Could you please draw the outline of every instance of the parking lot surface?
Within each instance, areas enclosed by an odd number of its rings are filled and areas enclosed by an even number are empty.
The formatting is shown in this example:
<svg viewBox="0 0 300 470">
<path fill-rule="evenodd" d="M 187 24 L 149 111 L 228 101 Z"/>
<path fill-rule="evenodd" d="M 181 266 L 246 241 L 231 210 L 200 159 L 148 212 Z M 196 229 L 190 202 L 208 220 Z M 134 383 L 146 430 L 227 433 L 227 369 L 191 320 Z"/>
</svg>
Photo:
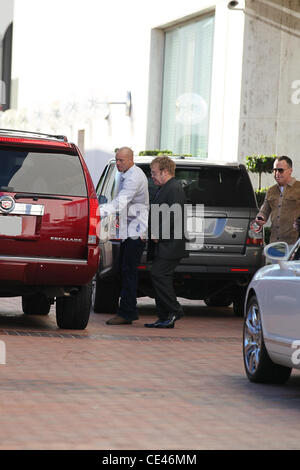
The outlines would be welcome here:
<svg viewBox="0 0 300 470">
<path fill-rule="evenodd" d="M 46 318 L 22 315 L 20 298 L 0 299 L 0 339 L 6 353 L 5 364 L 0 364 L 0 423 L 0 449 L 67 450 L 112 449 L 158 450 L 195 449 L 299 449 L 300 387 L 300 374 L 295 370 L 286 386 L 277 386 L 250 384 L 245 376 L 242 358 L 242 319 L 234 316 L 231 308 L 208 308 L 201 302 L 183 301 L 185 317 L 176 323 L 174 330 L 145 329 L 142 324 L 156 319 L 153 302 L 146 298 L 139 301 L 140 319 L 132 325 L 109 326 L 104 323 L 111 316 L 92 313 L 88 328 L 82 331 L 57 329 L 54 310 Z"/>
</svg>

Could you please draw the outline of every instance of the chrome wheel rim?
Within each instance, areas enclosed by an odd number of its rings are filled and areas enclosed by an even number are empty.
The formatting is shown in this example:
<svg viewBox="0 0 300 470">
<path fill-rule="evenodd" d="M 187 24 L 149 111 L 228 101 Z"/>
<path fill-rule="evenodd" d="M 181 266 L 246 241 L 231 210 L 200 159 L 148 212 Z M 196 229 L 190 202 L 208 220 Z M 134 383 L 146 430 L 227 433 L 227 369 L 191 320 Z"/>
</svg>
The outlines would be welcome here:
<svg viewBox="0 0 300 470">
<path fill-rule="evenodd" d="M 262 337 L 261 318 L 260 320 L 259 308 L 256 302 L 252 302 L 248 307 L 244 325 L 244 358 L 246 367 L 249 373 L 252 375 L 255 373 L 259 365 L 260 357 L 261 353 Z"/>
</svg>

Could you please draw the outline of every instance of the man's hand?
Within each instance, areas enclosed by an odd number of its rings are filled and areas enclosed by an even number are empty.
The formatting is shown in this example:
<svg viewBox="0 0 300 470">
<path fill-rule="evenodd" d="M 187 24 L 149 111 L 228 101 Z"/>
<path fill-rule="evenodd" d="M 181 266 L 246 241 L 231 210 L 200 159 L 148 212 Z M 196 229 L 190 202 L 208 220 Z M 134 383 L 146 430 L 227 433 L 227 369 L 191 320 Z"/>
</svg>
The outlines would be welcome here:
<svg viewBox="0 0 300 470">
<path fill-rule="evenodd" d="M 263 216 L 259 214 L 256 217 L 255 221 L 259 226 L 263 226 L 266 222 Z"/>
<path fill-rule="evenodd" d="M 298 233 L 300 233 L 300 217 L 299 217 L 294 221 L 293 226 L 295 230 L 297 230 Z"/>
</svg>

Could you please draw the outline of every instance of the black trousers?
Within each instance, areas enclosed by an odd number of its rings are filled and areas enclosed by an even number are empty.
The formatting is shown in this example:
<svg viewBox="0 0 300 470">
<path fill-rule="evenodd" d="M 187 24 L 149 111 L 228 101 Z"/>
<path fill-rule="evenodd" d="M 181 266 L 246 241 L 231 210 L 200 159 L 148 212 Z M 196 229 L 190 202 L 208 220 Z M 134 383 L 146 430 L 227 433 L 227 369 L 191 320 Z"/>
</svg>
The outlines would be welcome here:
<svg viewBox="0 0 300 470">
<path fill-rule="evenodd" d="M 128 238 L 122 242 L 120 248 L 119 266 L 120 284 L 120 299 L 117 314 L 128 320 L 134 320 L 138 318 L 138 315 L 136 307 L 137 282 L 138 278 L 138 274 L 137 269 L 145 244 L 140 238 L 135 239 L 131 238 Z"/>
<path fill-rule="evenodd" d="M 182 308 L 177 299 L 173 283 L 174 272 L 176 267 L 179 263 L 181 259 L 176 259 L 172 260 L 160 258 L 156 255 L 152 263 L 151 276 L 153 286 L 155 294 L 155 299 L 158 318 L 162 321 L 167 320 L 171 314 L 182 312 Z"/>
</svg>

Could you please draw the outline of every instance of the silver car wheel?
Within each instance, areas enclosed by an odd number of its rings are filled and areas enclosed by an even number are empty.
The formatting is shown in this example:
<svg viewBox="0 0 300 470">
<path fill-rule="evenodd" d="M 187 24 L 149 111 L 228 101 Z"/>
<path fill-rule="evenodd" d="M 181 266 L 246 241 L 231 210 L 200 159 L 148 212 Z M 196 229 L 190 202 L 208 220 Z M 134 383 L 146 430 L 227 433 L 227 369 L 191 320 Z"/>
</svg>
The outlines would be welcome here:
<svg viewBox="0 0 300 470">
<path fill-rule="evenodd" d="M 258 368 L 261 354 L 262 340 L 262 334 L 261 321 L 259 312 L 259 308 L 257 303 L 251 303 L 248 307 L 246 315 L 245 323 L 244 328 L 244 354 L 245 364 L 247 369 L 250 374 L 254 374 Z"/>
<path fill-rule="evenodd" d="M 264 338 L 261 318 L 261 314 L 258 302 L 256 296 L 253 295 L 248 299 L 246 312 L 244 320 L 243 343 L 243 352 L 246 375 L 251 382 L 258 383 L 267 383 L 280 384 L 287 381 L 291 373 L 291 368 L 273 362 L 269 355 L 264 342 Z"/>
</svg>

